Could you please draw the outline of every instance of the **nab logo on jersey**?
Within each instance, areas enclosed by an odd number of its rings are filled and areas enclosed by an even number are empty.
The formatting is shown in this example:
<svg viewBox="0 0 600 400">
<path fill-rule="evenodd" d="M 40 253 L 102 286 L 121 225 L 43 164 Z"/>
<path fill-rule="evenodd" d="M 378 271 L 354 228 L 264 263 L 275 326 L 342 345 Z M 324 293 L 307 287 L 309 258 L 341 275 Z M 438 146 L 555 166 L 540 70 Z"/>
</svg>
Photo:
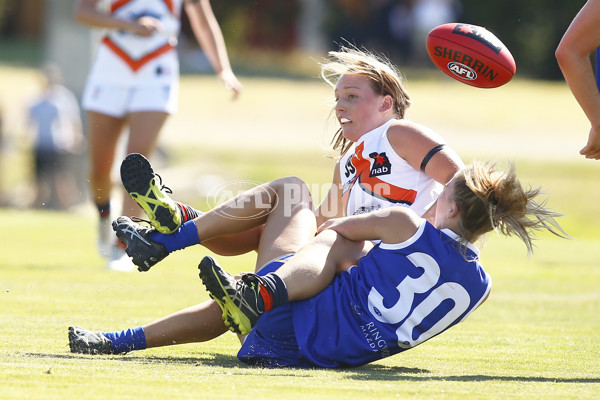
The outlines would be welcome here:
<svg viewBox="0 0 600 400">
<path fill-rule="evenodd" d="M 469 80 L 476 80 L 477 76 L 476 72 L 468 66 L 464 64 L 456 62 L 452 62 L 448 64 L 448 69 L 454 74 L 461 78 Z"/>
<path fill-rule="evenodd" d="M 387 157 L 385 152 L 379 153 L 373 152 L 368 155 L 374 160 L 369 176 L 372 177 L 384 175 L 387 175 L 391 173 L 391 165 Z"/>
</svg>

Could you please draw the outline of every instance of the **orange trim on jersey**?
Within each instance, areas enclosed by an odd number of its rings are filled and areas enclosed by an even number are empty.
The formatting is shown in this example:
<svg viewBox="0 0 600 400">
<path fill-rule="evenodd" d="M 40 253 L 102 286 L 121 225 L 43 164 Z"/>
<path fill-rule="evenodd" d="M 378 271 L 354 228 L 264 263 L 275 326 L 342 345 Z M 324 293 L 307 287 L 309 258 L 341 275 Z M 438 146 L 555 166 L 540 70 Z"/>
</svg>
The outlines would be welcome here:
<svg viewBox="0 0 600 400">
<path fill-rule="evenodd" d="M 111 5 L 111 13 L 112 13 L 118 9 L 133 0 L 119 0 L 112 4 Z"/>
<path fill-rule="evenodd" d="M 120 0 L 110 5 L 112 6 L 111 7 L 111 13 L 112 13 L 121 7 L 134 0 Z M 171 14 L 176 15 L 173 2 L 172 0 L 163 0 L 163 1 L 169 10 Z"/>
<path fill-rule="evenodd" d="M 377 198 L 385 200 L 394 203 L 399 203 L 412 205 L 416 199 L 417 191 L 410 189 L 405 189 L 391 184 L 382 180 L 375 176 L 370 176 L 370 172 L 371 164 L 369 160 L 363 158 L 362 153 L 364 146 L 364 142 L 355 148 L 355 153 L 350 160 L 356 169 L 356 176 L 349 182 L 347 190 L 343 194 L 342 198 L 344 209 L 347 208 L 349 194 L 352 188 L 357 182 L 363 191 Z"/>
<path fill-rule="evenodd" d="M 172 0 L 163 0 L 167 6 L 171 13 L 171 14 L 175 15 L 174 5 Z"/>
<path fill-rule="evenodd" d="M 174 49 L 174 46 L 168 43 L 167 43 L 153 51 L 136 60 L 132 58 L 122 49 L 116 44 L 107 36 L 103 38 L 102 43 L 106 45 L 110 49 L 130 67 L 133 71 L 137 71 L 139 69 L 145 64 L 163 54 Z"/>
</svg>

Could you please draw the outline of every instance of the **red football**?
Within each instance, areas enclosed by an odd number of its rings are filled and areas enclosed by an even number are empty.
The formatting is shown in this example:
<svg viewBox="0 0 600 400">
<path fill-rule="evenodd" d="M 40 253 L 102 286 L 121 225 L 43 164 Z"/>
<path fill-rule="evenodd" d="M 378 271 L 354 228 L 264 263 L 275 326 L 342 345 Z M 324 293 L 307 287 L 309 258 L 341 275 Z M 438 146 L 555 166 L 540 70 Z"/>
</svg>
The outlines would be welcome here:
<svg viewBox="0 0 600 400">
<path fill-rule="evenodd" d="M 474 25 L 458 23 L 448 23 L 436 27 L 428 34 L 426 45 L 429 56 L 435 65 L 443 72 L 454 79 L 469 85 L 481 88 L 494 88 L 509 82 L 516 72 L 516 66 L 514 58 L 506 47 L 494 34 L 482 27 Z"/>
</svg>

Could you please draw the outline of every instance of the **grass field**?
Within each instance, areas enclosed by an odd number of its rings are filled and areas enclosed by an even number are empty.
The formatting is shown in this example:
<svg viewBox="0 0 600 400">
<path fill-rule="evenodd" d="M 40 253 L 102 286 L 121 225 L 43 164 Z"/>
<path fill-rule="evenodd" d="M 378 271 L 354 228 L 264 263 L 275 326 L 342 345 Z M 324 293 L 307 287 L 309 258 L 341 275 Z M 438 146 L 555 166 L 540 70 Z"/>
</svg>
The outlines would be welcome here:
<svg viewBox="0 0 600 400">
<path fill-rule="evenodd" d="M 148 273 L 120 273 L 105 270 L 95 248 L 95 218 L 88 206 L 66 213 L 9 208 L 0 209 L 0 399 L 10 399 L 257 398 L 274 399 L 395 398 L 458 399 L 597 399 L 600 394 L 600 217 L 597 210 L 600 198 L 599 164 L 576 155 L 587 135 L 587 125 L 563 84 L 516 81 L 494 91 L 477 90 L 445 80 L 409 81 L 414 103 L 409 117 L 439 131 L 465 159 L 482 158 L 515 159 L 522 181 L 545 187 L 551 208 L 566 214 L 560 221 L 571 237 L 570 241 L 542 235 L 532 258 L 527 258 L 525 248 L 517 239 L 504 239 L 491 233 L 483 244 L 482 262 L 495 281 L 490 299 L 464 323 L 410 351 L 361 368 L 344 370 L 270 370 L 245 366 L 236 360 L 237 340 L 231 333 L 209 343 L 154 349 L 122 356 L 96 357 L 70 354 L 67 342 L 67 327 L 74 324 L 103 331 L 140 325 L 208 298 L 197 276 L 197 263 L 207 252 L 200 247 L 173 254 Z M 308 81 L 246 79 L 244 96 L 234 104 L 211 77 L 187 77 L 183 80 L 180 112 L 171 119 L 160 142 L 169 158 L 161 162 L 160 171 L 180 199 L 203 206 L 206 182 L 224 182 L 243 179 L 265 181 L 284 175 L 298 175 L 317 188 L 329 181 L 333 164 L 321 148 L 326 142 L 329 89 L 323 83 Z M 32 70 L 0 67 L 0 101 L 10 133 L 8 149 L 2 154 L 0 174 L 5 195 L 9 197 L 29 179 L 27 144 L 22 135 L 22 104 L 36 87 Z M 219 257 L 231 272 L 246 270 L 254 263 L 252 254 L 228 259 Z"/>
</svg>

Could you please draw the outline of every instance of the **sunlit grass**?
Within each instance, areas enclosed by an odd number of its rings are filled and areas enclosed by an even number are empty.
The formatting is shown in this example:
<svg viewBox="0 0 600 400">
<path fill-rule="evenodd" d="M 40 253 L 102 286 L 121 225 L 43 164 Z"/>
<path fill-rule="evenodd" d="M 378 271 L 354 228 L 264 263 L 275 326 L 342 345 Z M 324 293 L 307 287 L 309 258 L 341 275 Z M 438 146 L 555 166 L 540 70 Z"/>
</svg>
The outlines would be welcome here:
<svg viewBox="0 0 600 400">
<path fill-rule="evenodd" d="M 147 273 L 120 273 L 107 271 L 95 248 L 95 216 L 86 208 L 69 213 L 9 209 L 0 209 L 0 397 L 8 399 L 107 398 L 221 398 L 259 397 L 267 399 L 400 398 L 453 399 L 596 399 L 600 390 L 600 284 L 599 185 L 597 164 L 576 155 L 587 134 L 587 125 L 563 84 L 517 81 L 495 91 L 476 90 L 444 79 L 413 81 L 408 79 L 414 103 L 408 117 L 437 129 L 467 161 L 477 158 L 515 159 L 522 182 L 545 188 L 551 208 L 565 215 L 559 220 L 572 239 L 562 240 L 543 233 L 530 259 L 522 242 L 490 234 L 482 246 L 482 262 L 494 281 L 490 299 L 465 322 L 411 351 L 360 368 L 349 370 L 269 370 L 247 367 L 234 357 L 239 346 L 236 336 L 227 334 L 212 342 L 152 349 L 123 356 L 95 357 L 70 354 L 67 345 L 66 327 L 75 324 L 98 330 L 120 329 L 140 325 L 208 298 L 197 276 L 197 263 L 207 252 L 200 247 L 174 253 Z M 324 147 L 334 127 L 327 123 L 331 90 L 320 82 L 242 78 L 246 89 L 237 102 L 229 102 L 228 94 L 215 78 L 190 76 L 182 79 L 180 112 L 171 118 L 160 140 L 165 156 L 158 161 L 157 168 L 178 199 L 203 207 L 207 204 L 205 187 L 207 183 L 240 180 L 264 181 L 295 174 L 317 188 L 331 180 L 334 161 Z M 0 103 L 6 114 L 8 145 L 1 157 L 0 188 L 11 198 L 31 177 L 28 146 L 20 120 L 25 99 L 35 90 L 33 70 L 0 67 Z M 254 255 L 218 259 L 232 272 L 247 270 L 254 264 Z"/>
</svg>

